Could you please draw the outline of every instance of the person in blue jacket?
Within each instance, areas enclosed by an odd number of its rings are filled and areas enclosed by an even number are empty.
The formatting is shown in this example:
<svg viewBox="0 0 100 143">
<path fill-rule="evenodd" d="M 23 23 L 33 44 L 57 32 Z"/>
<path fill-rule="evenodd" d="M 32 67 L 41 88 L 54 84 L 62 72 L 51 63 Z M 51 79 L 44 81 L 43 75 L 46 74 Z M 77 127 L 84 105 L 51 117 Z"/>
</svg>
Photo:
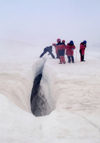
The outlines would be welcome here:
<svg viewBox="0 0 100 143">
<path fill-rule="evenodd" d="M 48 51 L 49 55 L 51 55 L 51 56 L 54 60 L 55 57 L 52 52 L 52 46 L 47 46 L 49 47 L 44 48 L 44 50 L 42 54 L 41 53 L 40 58 L 44 56 Z"/>
</svg>

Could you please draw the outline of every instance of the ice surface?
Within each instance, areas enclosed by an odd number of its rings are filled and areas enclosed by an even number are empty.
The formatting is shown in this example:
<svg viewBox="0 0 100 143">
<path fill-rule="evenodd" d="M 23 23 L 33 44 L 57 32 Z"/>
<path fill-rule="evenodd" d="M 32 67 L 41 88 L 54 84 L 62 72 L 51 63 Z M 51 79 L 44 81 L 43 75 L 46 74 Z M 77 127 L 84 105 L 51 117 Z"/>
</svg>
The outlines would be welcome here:
<svg viewBox="0 0 100 143">
<path fill-rule="evenodd" d="M 60 65 L 58 60 L 51 59 L 51 57 L 47 58 L 47 55 L 45 58 L 41 59 L 38 58 L 40 54 L 41 50 L 38 48 L 28 45 L 20 43 L 8 42 L 1 42 L 0 45 L 0 142 L 5 143 L 48 143 L 46 142 L 53 143 L 100 143 L 100 59 L 100 55 L 92 50 L 89 51 L 87 47 L 86 57 L 87 55 L 86 62 L 82 63 L 79 62 L 78 49 L 75 52 L 75 64 L 70 64 Z M 49 104 L 53 111 L 47 116 L 37 118 L 31 113 L 30 108 L 30 102 L 31 90 L 33 85 L 33 81 L 35 77 L 41 68 L 45 60 L 46 60 L 43 72 L 43 76 L 41 82 L 41 90 L 44 94 L 49 103 Z"/>
</svg>

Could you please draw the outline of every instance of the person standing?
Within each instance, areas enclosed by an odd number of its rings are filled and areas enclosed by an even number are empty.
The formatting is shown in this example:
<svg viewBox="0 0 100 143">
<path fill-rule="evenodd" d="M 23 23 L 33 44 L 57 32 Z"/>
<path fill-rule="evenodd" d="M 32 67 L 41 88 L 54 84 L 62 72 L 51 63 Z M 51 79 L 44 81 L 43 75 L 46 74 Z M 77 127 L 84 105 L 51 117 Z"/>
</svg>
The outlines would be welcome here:
<svg viewBox="0 0 100 143">
<path fill-rule="evenodd" d="M 80 51 L 79 49 L 80 55 L 80 61 L 82 62 L 86 61 L 84 59 L 85 52 L 87 41 L 85 39 L 84 41 L 80 43 Z"/>
<path fill-rule="evenodd" d="M 71 41 L 67 44 L 66 49 L 66 54 L 68 58 L 68 63 L 72 63 L 70 62 L 74 63 L 74 55 L 73 57 L 74 53 L 75 46 L 73 41 Z"/>
<path fill-rule="evenodd" d="M 66 45 L 65 44 L 65 40 L 62 40 L 62 43 L 59 50 L 60 55 L 59 53 L 60 57 L 60 63 L 63 64 L 61 63 L 65 64 L 66 63 L 65 58 L 65 51 Z"/>
<path fill-rule="evenodd" d="M 65 60 L 64 56 L 65 52 L 65 40 L 62 40 L 62 43 L 61 40 L 62 39 L 57 39 L 57 44 L 53 44 L 54 47 L 55 45 L 57 58 L 61 59 L 60 60 L 60 63 L 58 64 L 65 64 L 66 63 Z"/>
<path fill-rule="evenodd" d="M 57 40 L 57 44 L 53 43 L 55 44 L 51 44 L 55 47 L 56 54 L 56 58 L 59 58 L 58 49 L 59 51 L 59 45 L 63 44 L 61 43 L 61 39 L 59 37 Z"/>
</svg>

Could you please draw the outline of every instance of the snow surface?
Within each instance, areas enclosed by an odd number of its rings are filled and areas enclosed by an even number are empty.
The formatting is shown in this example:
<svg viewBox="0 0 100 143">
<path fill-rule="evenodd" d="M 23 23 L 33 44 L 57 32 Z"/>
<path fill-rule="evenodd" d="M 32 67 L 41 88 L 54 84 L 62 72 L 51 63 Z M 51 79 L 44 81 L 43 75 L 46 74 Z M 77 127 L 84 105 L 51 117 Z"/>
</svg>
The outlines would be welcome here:
<svg viewBox="0 0 100 143">
<path fill-rule="evenodd" d="M 30 45 L 25 44 L 16 42 L 10 42 L 1 41 L 0 44 L 0 142 L 5 143 L 48 143 L 46 142 L 53 143 L 100 143 L 100 56 L 99 52 L 95 52 L 87 47 L 86 56 L 88 57 L 86 62 L 82 63 L 79 62 L 78 49 L 75 51 L 75 64 L 70 64 L 60 65 L 58 60 L 51 59 L 51 57 L 47 58 L 47 56 L 42 59 L 38 58 L 42 50 L 37 47 L 33 47 Z M 40 117 L 36 117 L 31 113 L 30 106 L 30 102 L 31 90 L 33 85 L 33 81 L 36 75 L 38 74 L 44 63 L 43 76 L 41 82 L 41 90 L 44 94 L 49 104 L 52 109 L 52 111 L 49 115 Z"/>
</svg>

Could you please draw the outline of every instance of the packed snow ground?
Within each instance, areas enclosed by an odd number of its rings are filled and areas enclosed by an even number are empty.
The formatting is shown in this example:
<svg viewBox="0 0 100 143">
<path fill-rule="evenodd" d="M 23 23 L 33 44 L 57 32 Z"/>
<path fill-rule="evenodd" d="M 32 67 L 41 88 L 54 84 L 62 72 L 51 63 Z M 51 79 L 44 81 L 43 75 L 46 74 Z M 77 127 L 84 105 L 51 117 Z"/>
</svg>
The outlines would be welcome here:
<svg viewBox="0 0 100 143">
<path fill-rule="evenodd" d="M 70 64 L 60 65 L 58 60 L 53 59 L 45 57 L 42 59 L 38 58 L 42 50 L 38 48 L 35 48 L 30 45 L 28 45 L 16 42 L 6 42 L 2 41 L 4 42 L 0 42 L 0 142 L 5 143 L 41 143 L 45 143 L 49 142 L 58 143 L 100 143 L 100 81 L 100 55 L 98 52 L 94 52 L 94 50 L 89 50 L 87 47 L 87 61 L 83 63 L 79 63 L 78 51 L 79 50 L 75 51 L 75 64 Z M 31 90 L 33 85 L 33 81 L 36 75 L 45 61 L 45 64 L 43 72 L 43 76 L 41 82 L 41 90 L 44 94 L 52 109 L 52 111 L 49 115 L 41 117 L 36 117 L 31 113 L 30 106 L 30 102 Z"/>
</svg>

